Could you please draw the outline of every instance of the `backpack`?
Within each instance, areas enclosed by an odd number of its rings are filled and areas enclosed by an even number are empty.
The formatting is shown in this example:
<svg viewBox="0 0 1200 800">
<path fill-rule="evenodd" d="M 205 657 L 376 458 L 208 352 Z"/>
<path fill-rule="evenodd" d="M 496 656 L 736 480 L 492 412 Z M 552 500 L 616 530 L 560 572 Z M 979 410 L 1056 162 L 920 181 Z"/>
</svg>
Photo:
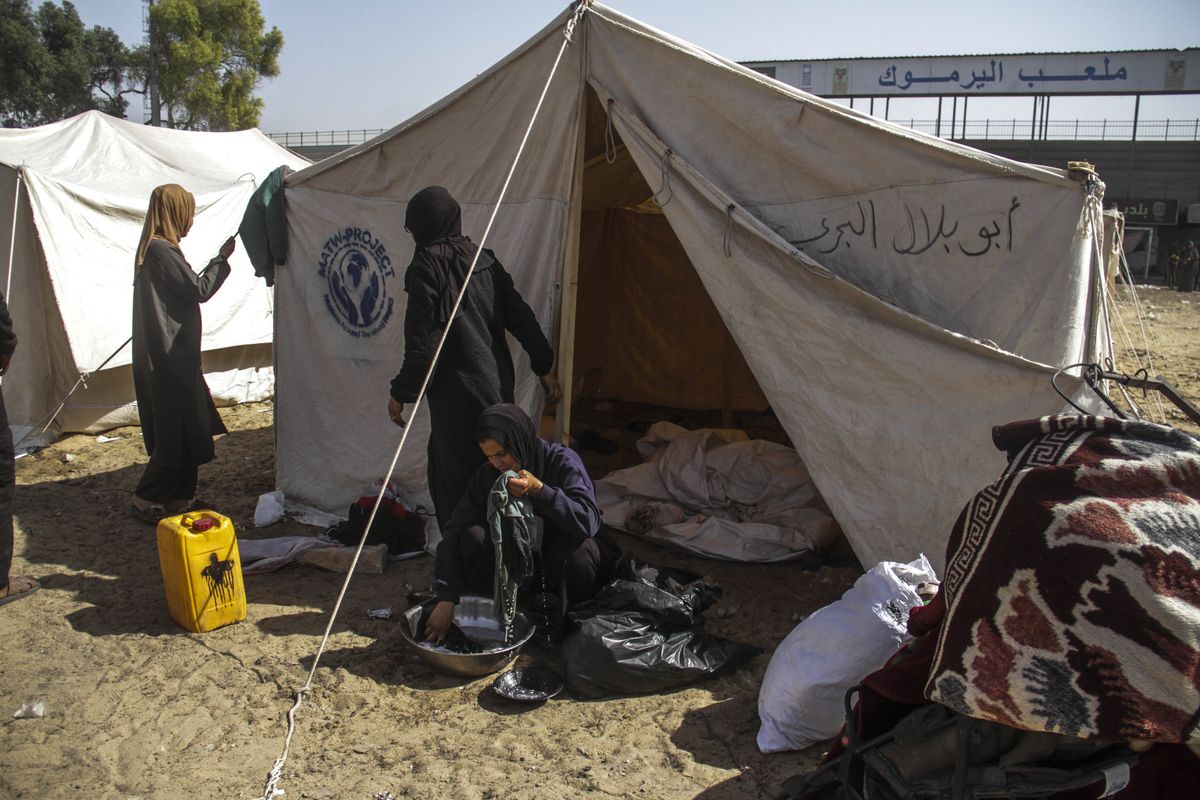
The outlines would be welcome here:
<svg viewBox="0 0 1200 800">
<path fill-rule="evenodd" d="M 1102 783 L 1096 797 L 1108 797 L 1126 787 L 1137 756 L 1125 744 L 1081 739 L 1051 733 L 1026 731 L 958 714 L 937 702 L 914 710 L 887 733 L 865 742 L 857 734 L 852 699 L 859 687 L 847 691 L 846 752 L 810 774 L 796 776 L 785 781 L 778 800 L 972 800 L 987 798 L 1048 798 L 1058 793 Z"/>
<path fill-rule="evenodd" d="M 390 556 L 420 553 L 425 549 L 425 520 L 391 497 L 385 496 L 382 500 L 373 525 L 366 538 L 366 545 L 386 544 Z M 328 529 L 326 535 L 346 545 L 357 546 L 366 527 L 376 500 L 375 496 L 363 496 L 349 506 L 348 519 Z"/>
</svg>

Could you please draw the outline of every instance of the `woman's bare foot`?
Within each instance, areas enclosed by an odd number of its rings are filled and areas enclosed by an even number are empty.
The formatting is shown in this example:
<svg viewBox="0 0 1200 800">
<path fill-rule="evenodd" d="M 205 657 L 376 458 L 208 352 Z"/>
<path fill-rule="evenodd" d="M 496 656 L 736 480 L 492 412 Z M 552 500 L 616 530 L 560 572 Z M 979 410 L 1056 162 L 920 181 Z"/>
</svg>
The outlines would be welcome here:
<svg viewBox="0 0 1200 800">
<path fill-rule="evenodd" d="M 39 588 L 38 582 L 30 578 L 22 576 L 10 575 L 6 586 L 0 588 L 0 606 L 27 596 Z"/>
</svg>

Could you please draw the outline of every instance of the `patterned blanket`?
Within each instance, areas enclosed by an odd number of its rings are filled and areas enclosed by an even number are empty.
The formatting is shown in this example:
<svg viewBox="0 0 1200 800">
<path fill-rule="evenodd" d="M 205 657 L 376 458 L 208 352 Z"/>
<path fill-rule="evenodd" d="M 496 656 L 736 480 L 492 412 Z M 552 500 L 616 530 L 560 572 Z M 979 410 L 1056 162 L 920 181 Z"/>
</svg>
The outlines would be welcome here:
<svg viewBox="0 0 1200 800">
<path fill-rule="evenodd" d="M 1057 416 L 1009 424 L 993 430 L 994 443 L 1008 454 L 1010 463 L 1003 475 L 969 502 L 952 531 L 942 592 L 946 610 L 925 692 L 927 697 L 964 714 L 1024 729 L 1114 740 L 1138 739 L 1200 743 L 1200 440 L 1177 430 L 1149 423 L 1083 416 Z"/>
</svg>

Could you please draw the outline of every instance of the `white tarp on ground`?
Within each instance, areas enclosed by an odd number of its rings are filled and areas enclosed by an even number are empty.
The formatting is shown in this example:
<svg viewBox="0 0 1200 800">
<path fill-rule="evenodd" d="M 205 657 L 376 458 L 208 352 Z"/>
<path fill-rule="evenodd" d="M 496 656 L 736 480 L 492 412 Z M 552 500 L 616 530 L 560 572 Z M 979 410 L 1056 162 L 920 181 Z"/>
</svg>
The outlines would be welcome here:
<svg viewBox="0 0 1200 800">
<path fill-rule="evenodd" d="M 189 132 L 146 127 L 94 111 L 38 128 L 0 130 L 0 267 L 20 345 L 3 387 L 9 418 L 19 438 L 29 426 L 51 413 L 82 373 L 93 373 L 131 334 L 133 260 L 152 188 L 163 183 L 179 183 L 196 196 L 196 222 L 180 246 L 195 269 L 204 267 L 226 237 L 236 233 L 254 186 L 281 164 L 298 170 L 309 163 L 254 130 L 226 133 Z M 274 386 L 272 362 L 272 297 L 239 248 L 232 259 L 233 273 L 217 295 L 204 306 L 204 366 L 208 382 L 219 404 L 269 398 Z M 131 351 L 128 345 L 70 399 L 52 430 L 94 430 L 137 421 L 130 368 Z"/>
<path fill-rule="evenodd" d="M 1018 163 L 892 125 L 795 90 L 593 3 L 574 31 L 488 241 L 559 348 L 559 376 L 576 394 L 689 408 L 719 408 L 723 391 L 735 408 L 755 408 L 743 393 L 770 404 L 862 562 L 906 561 L 922 550 L 940 567 L 946 534 L 966 499 L 997 475 L 1005 461 L 989 442 L 991 425 L 1058 411 L 1064 405 L 1049 383 L 1055 367 L 1089 359 L 1100 336 L 1092 253 L 1100 203 L 1063 170 Z M 413 249 L 402 223 L 406 201 L 425 185 L 444 185 L 463 205 L 463 231 L 479 240 L 560 46 L 569 10 L 502 62 L 440 103 L 371 141 L 287 178 L 290 257 L 276 275 L 277 483 L 291 498 L 338 510 L 385 473 L 399 435 L 385 415 L 388 385 L 403 352 L 403 272 Z M 326 299 L 327 276 L 354 249 L 381 277 L 388 293 L 377 317 L 349 322 Z M 415 495 L 424 492 L 427 416 L 422 409 L 398 468 L 399 481 Z M 534 407 L 536 388 L 519 358 L 517 402 Z"/>
<path fill-rule="evenodd" d="M 837 537 L 838 529 L 832 518 L 820 509 L 821 501 L 810 480 L 808 470 L 794 449 L 764 440 L 750 440 L 743 431 L 704 429 L 690 431 L 666 421 L 653 424 L 637 446 L 647 463 L 614 472 L 596 482 L 597 501 L 607 525 L 707 555 L 743 562 L 774 562 L 798 558 L 807 552 L 823 550 Z"/>
</svg>

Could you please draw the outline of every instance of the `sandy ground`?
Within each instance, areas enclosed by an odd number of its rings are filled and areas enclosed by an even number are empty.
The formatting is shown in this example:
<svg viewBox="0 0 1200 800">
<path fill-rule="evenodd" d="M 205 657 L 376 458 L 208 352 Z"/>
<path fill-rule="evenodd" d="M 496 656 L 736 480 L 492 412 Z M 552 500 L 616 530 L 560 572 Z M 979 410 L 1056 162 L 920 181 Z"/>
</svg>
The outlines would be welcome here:
<svg viewBox="0 0 1200 800">
<path fill-rule="evenodd" d="M 292 692 L 305 680 L 343 576 L 300 565 L 245 580 L 250 612 L 245 622 L 199 636 L 183 632 L 167 614 L 152 530 L 126 515 L 127 498 L 145 459 L 136 427 L 108 432 L 120 440 L 101 444 L 92 436 L 70 436 L 18 463 L 16 573 L 38 577 L 43 590 L 0 611 L 0 798 L 257 798 L 283 743 Z M 855 567 L 745 566 L 703 559 L 622 537 L 622 544 L 654 562 L 701 572 L 722 586 L 733 616 L 709 619 L 709 631 L 758 645 L 765 651 L 746 668 L 720 679 L 663 695 L 584 702 L 562 697 L 536 707 L 516 706 L 492 695 L 489 677 L 468 682 L 428 670 L 405 646 L 395 622 L 367 619 L 366 610 L 390 605 L 401 611 L 407 591 L 429 585 L 430 558 L 392 564 L 383 575 L 356 575 L 298 722 L 282 784 L 288 798 L 371 798 L 378 792 L 416 798 L 766 798 L 777 792 L 784 777 L 812 767 L 822 748 L 764 757 L 756 748 L 758 688 L 772 651 L 794 625 L 794 620 L 838 598 L 859 573 Z M 242 538 L 318 532 L 291 522 L 255 531 L 251 522 L 257 496 L 273 487 L 271 406 L 249 405 L 221 410 L 231 433 L 217 442 L 218 461 L 201 469 L 202 494 L 233 520 Z M 1200 296 L 1145 289 L 1155 367 L 1192 399 L 1200 398 Z M 13 720 L 11 713 L 31 699 L 46 702 L 45 718 Z M 1127 298 L 1121 303 L 1127 325 L 1135 326 Z"/>
</svg>

